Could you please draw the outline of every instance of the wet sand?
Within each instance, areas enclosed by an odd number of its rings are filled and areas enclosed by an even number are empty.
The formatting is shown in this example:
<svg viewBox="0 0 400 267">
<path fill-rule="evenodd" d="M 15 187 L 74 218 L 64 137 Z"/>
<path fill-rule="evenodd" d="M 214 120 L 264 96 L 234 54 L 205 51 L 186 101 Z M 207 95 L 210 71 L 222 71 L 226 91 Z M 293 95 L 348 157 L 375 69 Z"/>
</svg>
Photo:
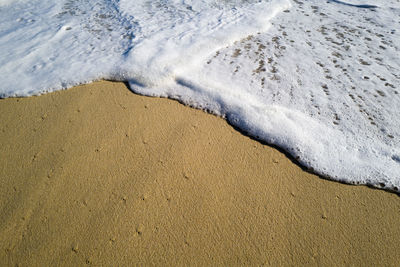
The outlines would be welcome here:
<svg viewBox="0 0 400 267">
<path fill-rule="evenodd" d="M 275 266 L 318 265 L 394 266 L 398 264 L 398 254 L 400 250 L 400 198 L 395 194 L 362 186 L 351 186 L 325 180 L 304 171 L 280 152 L 240 134 L 222 119 L 182 105 L 172 100 L 139 96 L 130 92 L 124 84 L 103 81 L 37 97 L 4 99 L 0 103 L 0 262 L 1 266 L 92 265 L 271 265 Z"/>
</svg>

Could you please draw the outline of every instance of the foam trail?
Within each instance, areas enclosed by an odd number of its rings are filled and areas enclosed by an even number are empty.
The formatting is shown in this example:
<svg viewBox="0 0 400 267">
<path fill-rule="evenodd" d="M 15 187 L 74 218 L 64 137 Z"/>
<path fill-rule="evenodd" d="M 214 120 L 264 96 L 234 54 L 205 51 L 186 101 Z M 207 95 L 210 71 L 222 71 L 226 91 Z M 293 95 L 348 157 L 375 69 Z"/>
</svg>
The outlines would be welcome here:
<svg viewBox="0 0 400 267">
<path fill-rule="evenodd" d="M 0 97 L 17 96 L 27 96 L 60 89 L 103 78 L 114 79 L 134 79 L 146 85 L 163 83 L 173 79 L 175 68 L 192 65 L 219 48 L 223 47 L 249 34 L 264 30 L 268 25 L 268 20 L 290 4 L 286 1 L 214 1 L 210 0 L 196 1 L 153 1 L 143 0 L 137 1 L 97 0 L 89 1 L 85 0 L 37 1 L 16 1 L 0 6 L 0 12 L 7 15 L 0 19 L 1 33 L 0 31 L 1 71 L 3 83 L 0 90 Z M 14 77 L 19 77 L 17 83 Z"/>
</svg>

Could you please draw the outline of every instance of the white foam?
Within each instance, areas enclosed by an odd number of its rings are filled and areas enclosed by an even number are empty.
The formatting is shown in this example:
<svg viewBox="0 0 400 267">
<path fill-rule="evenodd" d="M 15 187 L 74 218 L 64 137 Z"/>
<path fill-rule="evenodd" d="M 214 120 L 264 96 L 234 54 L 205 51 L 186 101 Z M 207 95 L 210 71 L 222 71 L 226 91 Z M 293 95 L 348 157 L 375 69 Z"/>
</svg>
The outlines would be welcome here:
<svg viewBox="0 0 400 267">
<path fill-rule="evenodd" d="M 256 0 L 248 1 L 187 0 L 153 1 L 144 0 L 14 1 L 2 0 L 0 6 L 0 34 L 0 96 L 5 97 L 39 94 L 103 78 L 129 81 L 133 91 L 142 94 L 174 98 L 193 106 L 226 117 L 228 121 L 254 137 L 285 149 L 304 166 L 333 179 L 351 183 L 368 184 L 396 191 L 400 188 L 400 116 L 400 99 L 399 95 L 400 65 L 399 53 L 400 3 L 394 0 L 367 3 L 361 0 L 343 1 Z"/>
</svg>

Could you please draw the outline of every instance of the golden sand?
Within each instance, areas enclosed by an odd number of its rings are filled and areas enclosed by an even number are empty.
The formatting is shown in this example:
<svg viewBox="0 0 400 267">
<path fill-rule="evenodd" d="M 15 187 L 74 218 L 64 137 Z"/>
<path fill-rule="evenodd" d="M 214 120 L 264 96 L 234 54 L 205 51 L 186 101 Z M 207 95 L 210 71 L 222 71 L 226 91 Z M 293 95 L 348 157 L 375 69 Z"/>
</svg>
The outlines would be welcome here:
<svg viewBox="0 0 400 267">
<path fill-rule="evenodd" d="M 398 254 L 400 250 L 400 198 L 394 194 L 361 186 L 351 186 L 328 181 L 303 171 L 277 150 L 259 143 L 237 132 L 222 119 L 184 106 L 172 100 L 139 96 L 130 92 L 123 83 L 97 82 L 95 83 L 37 97 L 4 99 L 0 103 L 0 266 L 43 266 L 56 265 L 79 266 L 89 264 L 96 266 L 127 265 L 271 265 L 275 266 L 320 265 L 394 266 L 399 263 Z"/>
</svg>

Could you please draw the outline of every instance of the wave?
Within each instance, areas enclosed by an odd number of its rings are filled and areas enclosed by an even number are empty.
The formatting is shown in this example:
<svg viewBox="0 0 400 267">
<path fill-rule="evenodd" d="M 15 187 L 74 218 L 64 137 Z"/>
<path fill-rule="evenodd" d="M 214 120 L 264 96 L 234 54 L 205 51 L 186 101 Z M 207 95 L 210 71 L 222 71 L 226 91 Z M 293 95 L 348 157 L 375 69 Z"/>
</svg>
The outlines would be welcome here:
<svg viewBox="0 0 400 267">
<path fill-rule="evenodd" d="M 192 1 L 163 0 L 153 1 L 81 0 L 37 1 L 2 1 L 0 5 L 0 55 L 0 97 L 29 96 L 62 89 L 100 79 L 108 79 L 128 81 L 133 91 L 145 95 L 169 97 L 224 117 L 232 124 L 253 137 L 284 149 L 306 168 L 331 179 L 356 184 L 366 184 L 398 192 L 400 187 L 400 115 L 399 82 L 400 78 L 399 39 L 399 26 L 400 4 L 394 0 L 374 2 L 375 6 L 359 2 L 279 0 L 225 1 L 210 0 Z"/>
</svg>

